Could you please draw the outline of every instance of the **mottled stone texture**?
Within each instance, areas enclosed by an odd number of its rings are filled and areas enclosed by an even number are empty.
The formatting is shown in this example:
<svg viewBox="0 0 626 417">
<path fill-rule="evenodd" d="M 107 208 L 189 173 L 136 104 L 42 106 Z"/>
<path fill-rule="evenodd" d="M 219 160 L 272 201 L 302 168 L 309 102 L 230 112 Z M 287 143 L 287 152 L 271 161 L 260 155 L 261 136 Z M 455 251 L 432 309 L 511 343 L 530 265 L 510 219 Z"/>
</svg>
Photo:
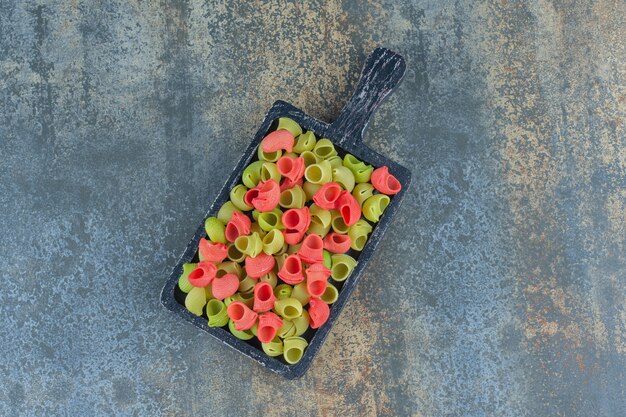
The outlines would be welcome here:
<svg viewBox="0 0 626 417">
<path fill-rule="evenodd" d="M 255 1 L 151 2 L 9 1 L 0 1 L 0 296 L 0 415 L 33 415 L 404 416 L 624 416 L 626 345 L 626 8 L 624 1 L 377 1 L 344 0 L 267 3 Z M 363 59 L 377 44 L 389 47 L 405 55 L 409 69 L 403 84 L 379 111 L 368 130 L 367 144 L 413 170 L 413 188 L 311 370 L 299 381 L 284 381 L 165 311 L 158 303 L 160 288 L 202 216 L 274 99 L 285 99 L 324 120 L 334 120 L 357 79 Z"/>
</svg>

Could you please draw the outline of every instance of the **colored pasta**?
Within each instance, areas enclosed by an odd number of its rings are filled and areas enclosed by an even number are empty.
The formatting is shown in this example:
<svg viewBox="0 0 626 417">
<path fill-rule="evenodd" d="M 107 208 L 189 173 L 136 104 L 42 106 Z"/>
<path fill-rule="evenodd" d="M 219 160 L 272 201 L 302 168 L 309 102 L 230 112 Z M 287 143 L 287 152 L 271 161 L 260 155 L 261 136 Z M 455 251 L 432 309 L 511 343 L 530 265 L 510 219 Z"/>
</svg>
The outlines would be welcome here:
<svg viewBox="0 0 626 417">
<path fill-rule="evenodd" d="M 290 364 L 294 364 L 300 361 L 303 355 L 305 349 L 308 345 L 308 342 L 304 338 L 300 337 L 289 337 L 284 339 L 284 345 L 283 349 L 285 361 Z"/>
<path fill-rule="evenodd" d="M 337 301 L 339 294 L 338 290 L 333 284 L 329 283 L 328 282 L 326 288 L 320 299 L 323 301 L 328 304 L 332 304 Z"/>
<path fill-rule="evenodd" d="M 277 356 L 282 355 L 284 350 L 283 345 L 283 340 L 278 337 L 274 337 L 271 341 L 266 343 L 262 343 L 262 348 L 265 353 L 269 356 L 273 357 Z"/>
<path fill-rule="evenodd" d="M 264 161 L 257 161 L 252 163 L 247 167 L 244 170 L 242 174 L 242 181 L 245 186 L 249 189 L 255 188 L 261 179 L 261 171 Z"/>
<path fill-rule="evenodd" d="M 332 210 L 331 213 L 331 224 L 332 228 L 336 233 L 343 234 L 347 233 L 349 229 L 349 226 L 345 223 L 341 213 L 337 210 Z"/>
<path fill-rule="evenodd" d="M 367 165 L 363 162 L 358 160 L 357 158 L 350 154 L 345 154 L 343 161 L 343 165 L 348 168 L 353 172 L 355 179 L 356 183 L 361 183 L 368 182 L 373 171 L 373 167 L 371 165 Z"/>
<path fill-rule="evenodd" d="M 298 185 L 294 185 L 292 188 L 282 191 L 280 195 L 279 201 L 279 205 L 284 208 L 301 208 L 305 206 L 306 200 L 306 195 L 302 188 Z"/>
<path fill-rule="evenodd" d="M 309 303 L 310 295 L 307 289 L 307 282 L 301 282 L 293 287 L 290 296 L 291 297 L 296 299 L 304 306 Z"/>
<path fill-rule="evenodd" d="M 183 293 L 188 293 L 192 290 L 193 286 L 189 283 L 188 276 L 193 270 L 197 268 L 197 263 L 184 263 L 183 266 L 183 271 L 180 276 L 178 282 L 178 286 Z"/>
<path fill-rule="evenodd" d="M 229 320 L 228 324 L 229 330 L 233 335 L 239 339 L 244 340 L 249 340 L 253 338 L 254 336 L 251 330 L 250 329 L 241 331 L 237 330 L 236 330 L 234 321 L 230 320 Z"/>
<path fill-rule="evenodd" d="M 287 284 L 280 284 L 275 287 L 273 291 L 275 296 L 279 300 L 285 299 L 290 297 L 294 288 L 291 285 Z"/>
<path fill-rule="evenodd" d="M 300 316 L 303 308 L 301 303 L 295 298 L 289 297 L 290 298 L 279 299 L 275 301 L 274 306 L 274 311 L 282 317 L 286 319 L 294 319 Z"/>
<path fill-rule="evenodd" d="M 217 299 L 212 299 L 207 302 L 206 308 L 206 312 L 208 319 L 208 327 L 221 327 L 225 326 L 229 322 L 229 318 L 226 305 L 221 301 Z"/>
<path fill-rule="evenodd" d="M 224 234 L 225 228 L 225 223 L 228 222 L 223 222 L 216 217 L 210 217 L 206 219 L 204 224 L 205 230 L 210 241 L 214 242 L 223 243 L 225 244 L 227 242 Z"/>
<path fill-rule="evenodd" d="M 307 132 L 300 134 L 297 138 L 293 149 L 296 153 L 301 154 L 306 151 L 312 151 L 317 141 L 315 135 L 312 131 L 307 131 Z"/>
<path fill-rule="evenodd" d="M 304 175 L 306 181 L 316 184 L 324 184 L 328 182 L 332 181 L 332 168 L 330 164 L 327 160 L 323 160 L 317 163 L 307 166 Z"/>
<path fill-rule="evenodd" d="M 235 207 L 232 201 L 228 201 L 222 205 L 217 214 L 217 218 L 225 225 L 230 221 L 232 217 L 235 212 L 241 214 L 240 210 Z M 220 243 L 225 243 L 224 241 Z"/>
<path fill-rule="evenodd" d="M 253 233 L 249 235 L 240 236 L 235 240 L 234 244 L 238 251 L 248 256 L 252 257 L 256 257 L 262 252 L 263 248 L 263 242 L 261 238 L 258 233 Z"/>
<path fill-rule="evenodd" d="M 278 208 L 273 209 L 273 210 L 261 213 L 258 213 L 257 221 L 261 229 L 268 232 L 274 229 L 283 229 L 282 218 L 282 211 Z"/>
<path fill-rule="evenodd" d="M 304 182 L 302 187 L 305 194 L 307 200 L 312 200 L 314 196 L 319 190 L 322 186 L 321 184 L 316 184 L 306 181 L 308 182 Z"/>
<path fill-rule="evenodd" d="M 373 230 L 372 226 L 364 220 L 358 220 L 354 225 L 350 226 L 348 234 L 352 242 L 351 248 L 360 252 L 366 244 L 368 236 Z"/>
<path fill-rule="evenodd" d="M 312 152 L 320 159 L 326 159 L 331 157 L 337 155 L 337 151 L 331 141 L 327 139 L 321 139 L 316 142 Z"/>
<path fill-rule="evenodd" d="M 298 123 L 291 119 L 286 117 L 280 117 L 278 120 L 277 130 L 288 130 L 295 138 L 302 134 L 302 129 Z"/>
<path fill-rule="evenodd" d="M 349 192 L 352 192 L 355 186 L 355 179 L 354 175 L 351 170 L 343 166 L 339 165 L 338 167 L 333 167 L 332 172 L 332 181 L 333 181 L 339 184 L 346 190 Z"/>
<path fill-rule="evenodd" d="M 322 209 L 318 206 L 316 204 L 312 204 L 309 209 L 310 213 L 310 224 L 308 232 L 311 234 L 315 234 L 323 238 L 329 231 L 331 227 L 331 223 L 332 217 L 330 211 Z"/>
<path fill-rule="evenodd" d="M 390 198 L 384 194 L 377 194 L 368 198 L 363 204 L 363 214 L 366 219 L 374 223 L 378 222 L 390 202 Z"/>
<path fill-rule="evenodd" d="M 350 275 L 357 264 L 357 261 L 352 257 L 348 255 L 344 254 L 333 254 L 332 257 L 332 266 L 331 270 L 333 279 L 338 282 L 345 281 Z"/>
<path fill-rule="evenodd" d="M 309 151 L 305 151 L 300 155 L 303 159 L 305 167 L 318 163 L 320 160 L 313 152 Z"/>
<path fill-rule="evenodd" d="M 236 208 L 242 211 L 248 211 L 253 209 L 253 207 L 247 204 L 244 200 L 244 198 L 248 190 L 243 184 L 237 184 L 230 192 L 230 200 Z"/>
<path fill-rule="evenodd" d="M 272 179 L 278 183 L 281 179 L 281 175 L 279 172 L 276 164 L 272 162 L 263 162 L 260 174 L 261 181 L 266 182 Z"/>
<path fill-rule="evenodd" d="M 204 308 L 207 302 L 207 295 L 205 289 L 200 287 L 193 287 L 185 297 L 185 306 L 189 311 L 197 316 L 201 316 Z"/>
<path fill-rule="evenodd" d="M 369 183 L 360 183 L 356 184 L 352 192 L 352 194 L 360 205 L 363 206 L 364 201 L 373 195 L 374 187 Z"/>
<path fill-rule="evenodd" d="M 283 234 L 280 230 L 276 229 L 271 229 L 265 236 L 262 241 L 263 246 L 263 250 L 266 254 L 271 255 L 278 253 L 282 249 L 284 245 L 284 238 Z"/>
<path fill-rule="evenodd" d="M 263 151 L 262 147 L 258 147 L 257 154 L 259 161 L 274 162 L 276 162 L 282 155 L 282 150 L 278 150 L 273 152 L 263 152 Z"/>
</svg>

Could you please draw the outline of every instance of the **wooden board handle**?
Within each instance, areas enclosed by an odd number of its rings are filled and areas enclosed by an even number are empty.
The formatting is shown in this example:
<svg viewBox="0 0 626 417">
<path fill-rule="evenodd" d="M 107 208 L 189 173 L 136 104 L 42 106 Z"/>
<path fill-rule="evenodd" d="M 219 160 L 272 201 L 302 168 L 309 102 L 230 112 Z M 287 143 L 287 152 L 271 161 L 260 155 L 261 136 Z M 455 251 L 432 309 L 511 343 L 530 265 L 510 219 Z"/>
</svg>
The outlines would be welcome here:
<svg viewBox="0 0 626 417">
<path fill-rule="evenodd" d="M 402 56 L 386 48 L 376 48 L 368 57 L 365 62 L 360 79 L 352 96 L 346 104 L 338 117 L 331 125 L 332 136 L 341 146 L 348 147 L 356 145 L 363 140 L 363 135 L 371 117 L 378 107 L 400 82 L 406 72 L 406 63 Z"/>
</svg>

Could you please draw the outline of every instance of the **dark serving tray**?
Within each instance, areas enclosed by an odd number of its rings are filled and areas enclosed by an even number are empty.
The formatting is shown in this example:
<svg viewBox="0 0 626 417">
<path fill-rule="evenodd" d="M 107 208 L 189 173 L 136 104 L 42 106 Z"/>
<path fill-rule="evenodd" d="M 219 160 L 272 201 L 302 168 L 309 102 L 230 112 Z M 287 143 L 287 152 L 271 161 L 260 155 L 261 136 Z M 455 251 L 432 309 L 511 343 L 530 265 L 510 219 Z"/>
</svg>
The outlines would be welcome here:
<svg viewBox="0 0 626 417">
<path fill-rule="evenodd" d="M 276 101 L 265 117 L 255 136 L 204 218 L 216 214 L 222 204 L 229 200 L 229 190 L 240 182 L 240 176 L 244 168 L 257 158 L 257 147 L 268 132 L 275 128 L 277 119 L 284 116 L 293 119 L 306 130 L 312 130 L 318 138 L 329 138 L 335 145 L 341 157 L 347 152 L 375 167 L 387 165 L 390 171 L 402 183 L 402 190 L 392 198 L 379 223 L 374 224 L 374 228 L 362 252 L 355 257 L 358 262 L 350 277 L 342 283 L 334 283 L 340 292 L 336 302 L 330 306 L 330 316 L 327 322 L 317 330 L 310 329 L 302 336 L 310 342 L 300 362 L 290 365 L 263 352 L 257 339 L 244 341 L 237 338 L 224 328 L 208 327 L 206 317 L 193 315 L 184 307 L 184 293 L 176 286 L 184 263 L 197 261 L 198 240 L 206 236 L 203 220 L 171 273 L 161 292 L 161 303 L 169 310 L 269 369 L 289 379 L 300 377 L 306 372 L 345 305 L 369 260 L 398 209 L 410 184 L 411 174 L 408 169 L 390 160 L 369 148 L 363 142 L 363 134 L 373 113 L 385 98 L 400 83 L 407 66 L 401 56 L 385 48 L 376 48 L 366 61 L 360 79 L 354 93 L 335 122 L 330 124 L 317 120 L 284 101 Z"/>
</svg>

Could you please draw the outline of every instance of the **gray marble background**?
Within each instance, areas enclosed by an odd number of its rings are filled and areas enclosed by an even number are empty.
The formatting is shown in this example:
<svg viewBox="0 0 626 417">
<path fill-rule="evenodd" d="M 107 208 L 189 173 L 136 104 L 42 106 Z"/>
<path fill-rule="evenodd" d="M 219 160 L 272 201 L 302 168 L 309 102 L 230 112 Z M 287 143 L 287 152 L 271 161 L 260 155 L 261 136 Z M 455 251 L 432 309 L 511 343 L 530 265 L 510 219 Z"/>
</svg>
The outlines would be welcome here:
<svg viewBox="0 0 626 417">
<path fill-rule="evenodd" d="M 0 348 L 0 415 L 398 416 L 623 416 L 626 384 L 626 9 L 624 1 L 379 1 L 342 0 L 298 2 L 224 1 L 0 1 Z M 160 287 L 274 99 L 286 99 L 322 120 L 332 121 L 349 96 L 367 53 L 380 44 L 404 54 L 410 67 L 402 85 L 377 113 L 365 138 L 368 145 L 412 169 L 415 182 L 358 287 L 309 372 L 299 381 L 284 381 L 165 311 L 158 303 Z"/>
</svg>

